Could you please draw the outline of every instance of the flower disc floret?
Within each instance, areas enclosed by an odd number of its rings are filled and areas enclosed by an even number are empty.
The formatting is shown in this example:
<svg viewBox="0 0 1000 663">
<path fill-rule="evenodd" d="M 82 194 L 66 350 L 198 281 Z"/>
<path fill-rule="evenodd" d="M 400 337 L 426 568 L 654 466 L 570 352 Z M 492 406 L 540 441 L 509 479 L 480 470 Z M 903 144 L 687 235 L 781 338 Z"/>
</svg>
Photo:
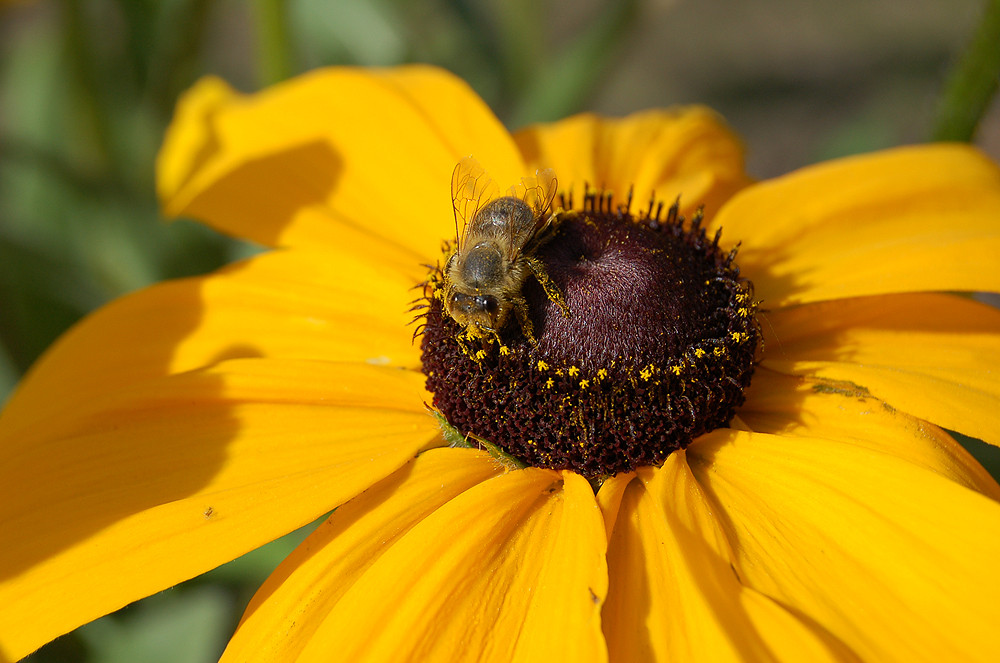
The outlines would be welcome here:
<svg viewBox="0 0 1000 663">
<path fill-rule="evenodd" d="M 433 269 L 426 292 L 428 302 L 422 335 L 422 360 L 433 402 L 450 424 L 471 440 L 497 447 L 528 465 L 577 471 L 589 477 L 608 476 L 641 466 L 660 464 L 674 450 L 686 447 L 694 437 L 729 423 L 751 378 L 760 336 L 751 284 L 740 277 L 734 253 L 719 249 L 719 234 L 707 239 L 699 212 L 688 224 L 674 204 L 664 215 L 662 205 L 651 203 L 646 211 L 633 216 L 630 202 L 616 206 L 609 194 L 588 193 L 580 210 L 564 199 L 554 237 L 537 252 L 553 282 L 564 295 L 571 315 L 565 315 L 534 278 L 525 283 L 524 294 L 537 335 L 537 345 L 528 341 L 516 324 L 507 325 L 496 337 L 471 334 L 442 309 L 442 274 Z"/>
</svg>

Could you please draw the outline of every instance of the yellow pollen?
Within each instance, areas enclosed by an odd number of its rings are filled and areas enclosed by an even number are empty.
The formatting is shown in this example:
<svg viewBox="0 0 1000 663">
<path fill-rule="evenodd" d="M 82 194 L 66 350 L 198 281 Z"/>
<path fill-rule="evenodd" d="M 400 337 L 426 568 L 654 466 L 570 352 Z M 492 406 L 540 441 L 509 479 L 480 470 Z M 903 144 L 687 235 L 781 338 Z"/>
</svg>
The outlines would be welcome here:
<svg viewBox="0 0 1000 663">
<path fill-rule="evenodd" d="M 602 368 L 597 371 L 597 378 L 599 379 L 603 379 L 607 377 L 608 373 L 605 369 Z"/>
<path fill-rule="evenodd" d="M 481 349 L 477 351 L 475 356 L 477 360 L 481 360 L 485 358 L 486 357 L 486 353 L 485 351 Z"/>
<path fill-rule="evenodd" d="M 546 371 L 549 369 L 549 365 L 544 361 L 540 359 L 537 363 L 537 367 L 539 371 Z"/>
<path fill-rule="evenodd" d="M 588 387 L 590 383 L 588 379 L 582 379 L 579 384 L 580 388 L 584 389 Z"/>
<path fill-rule="evenodd" d="M 700 358 L 704 357 L 706 353 L 703 349 L 699 348 L 696 348 L 694 352 L 696 358 Z"/>
<path fill-rule="evenodd" d="M 505 345 L 501 345 L 499 349 L 499 354 L 505 356 L 511 354 L 511 350 Z"/>
<path fill-rule="evenodd" d="M 546 388 L 547 388 L 551 389 L 554 385 L 554 381 L 552 378 L 548 378 L 545 384 Z"/>
<path fill-rule="evenodd" d="M 579 368 L 575 366 L 571 366 L 567 371 L 567 372 L 570 377 L 574 377 L 579 374 L 580 370 Z"/>
<path fill-rule="evenodd" d="M 680 376 L 683 371 L 683 367 L 680 365 L 674 365 L 670 367 L 670 369 L 674 374 Z"/>
</svg>

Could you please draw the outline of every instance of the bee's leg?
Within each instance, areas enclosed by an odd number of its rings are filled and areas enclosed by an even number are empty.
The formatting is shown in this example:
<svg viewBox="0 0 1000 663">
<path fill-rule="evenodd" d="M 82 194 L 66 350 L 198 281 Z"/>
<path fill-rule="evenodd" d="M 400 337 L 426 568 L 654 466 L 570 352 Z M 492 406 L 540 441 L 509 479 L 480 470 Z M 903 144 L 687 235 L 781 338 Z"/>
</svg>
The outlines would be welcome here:
<svg viewBox="0 0 1000 663">
<path fill-rule="evenodd" d="M 461 350 L 465 355 L 470 356 L 472 355 L 469 348 L 466 344 L 464 340 L 464 336 L 465 332 L 461 332 L 454 337 Z"/>
<path fill-rule="evenodd" d="M 564 296 L 556 285 L 548 275 L 543 262 L 539 259 L 535 257 L 527 257 L 527 264 L 538 281 L 542 286 L 548 298 L 559 306 L 565 318 L 569 318 L 571 315 L 569 308 Z"/>
<path fill-rule="evenodd" d="M 492 340 L 496 342 L 497 346 L 499 347 L 503 345 L 503 343 L 499 334 L 495 329 L 491 328 L 486 328 L 486 331 L 492 336 Z"/>
<path fill-rule="evenodd" d="M 533 329 L 533 324 L 530 318 L 527 302 L 522 295 L 512 299 L 512 305 L 519 324 L 524 334 L 533 347 L 538 344 L 534 336 Z"/>
<path fill-rule="evenodd" d="M 479 345 L 478 340 L 484 338 L 484 334 L 475 325 L 471 325 L 454 337 L 463 353 L 477 363 L 482 359 L 482 350 L 472 346 Z"/>
</svg>

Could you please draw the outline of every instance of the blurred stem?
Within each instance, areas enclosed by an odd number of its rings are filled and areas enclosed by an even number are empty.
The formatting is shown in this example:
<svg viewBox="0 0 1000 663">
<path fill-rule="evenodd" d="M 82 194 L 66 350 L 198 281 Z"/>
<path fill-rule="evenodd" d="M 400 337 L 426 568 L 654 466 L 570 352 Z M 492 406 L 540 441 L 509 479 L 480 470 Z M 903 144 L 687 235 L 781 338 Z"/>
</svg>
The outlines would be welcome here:
<svg viewBox="0 0 1000 663">
<path fill-rule="evenodd" d="M 603 74 L 610 60 L 609 55 L 615 51 L 629 31 L 638 11 L 638 0 L 607 0 L 602 11 L 590 24 L 585 32 L 552 60 L 552 65 L 541 72 L 526 92 L 512 119 L 512 126 L 517 127 L 529 122 L 550 121 L 563 117 L 579 110 L 586 97 Z"/>
<path fill-rule="evenodd" d="M 79 104 L 75 112 L 93 133 L 93 147 L 99 168 L 106 172 L 113 164 L 113 150 L 111 128 L 108 122 L 109 116 L 102 94 L 103 88 L 99 76 L 93 50 L 88 40 L 89 31 L 84 18 L 80 0 L 65 0 L 63 4 L 64 13 L 63 34 L 66 54 L 69 59 L 76 85 L 72 92 Z"/>
<path fill-rule="evenodd" d="M 1000 84 L 1000 0 L 988 0 L 983 16 L 966 51 L 949 78 L 939 109 L 932 135 L 934 141 L 971 141 L 979 124 Z"/>
<path fill-rule="evenodd" d="M 292 73 L 291 50 L 285 0 L 255 0 L 254 5 L 256 15 L 261 86 L 268 86 L 288 78 Z"/>
<path fill-rule="evenodd" d="M 545 55 L 543 51 L 544 37 L 542 27 L 545 22 L 541 13 L 545 8 L 544 3 L 540 3 L 535 0 L 512 0 L 497 3 L 497 15 L 506 89 L 512 95 L 518 95 L 529 85 Z"/>
<path fill-rule="evenodd" d="M 142 15 L 151 25 L 131 29 L 129 35 L 132 51 L 144 53 L 146 65 L 144 74 L 145 84 L 142 93 L 152 109 L 158 114 L 157 118 L 165 122 L 172 116 L 176 99 L 179 93 L 190 85 L 196 73 L 199 54 L 202 46 L 210 0 L 186 0 L 182 2 L 158 2 L 152 9 L 151 15 Z M 119 0 L 123 13 L 127 15 L 140 13 L 137 8 L 144 6 L 134 0 Z M 130 25 L 134 27 L 138 20 L 130 20 Z"/>
<path fill-rule="evenodd" d="M 11 163 L 30 168 L 37 168 L 55 179 L 61 187 L 65 187 L 76 195 L 88 196 L 92 197 L 97 196 L 113 195 L 134 202 L 138 201 L 133 192 L 122 186 L 120 182 L 89 173 L 76 167 L 59 152 L 28 142 L 16 137 L 0 134 L 0 153 Z"/>
</svg>

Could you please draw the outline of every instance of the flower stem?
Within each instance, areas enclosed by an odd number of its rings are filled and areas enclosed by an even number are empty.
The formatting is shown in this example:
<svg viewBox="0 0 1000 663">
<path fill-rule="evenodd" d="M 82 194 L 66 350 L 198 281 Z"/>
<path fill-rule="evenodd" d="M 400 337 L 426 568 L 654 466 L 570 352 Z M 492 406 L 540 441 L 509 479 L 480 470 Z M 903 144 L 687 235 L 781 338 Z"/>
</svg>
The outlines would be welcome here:
<svg viewBox="0 0 1000 663">
<path fill-rule="evenodd" d="M 979 124 L 1000 84 L 1000 0 L 988 0 L 982 19 L 963 56 L 950 76 L 938 112 L 931 139 L 938 141 L 971 141 Z"/>
<path fill-rule="evenodd" d="M 591 25 L 559 54 L 551 58 L 549 63 L 524 91 L 522 99 L 512 114 L 510 125 L 515 128 L 531 122 L 552 121 L 578 111 L 582 108 L 585 99 L 607 68 L 609 57 L 628 37 L 639 13 L 639 0 L 606 0 Z"/>
<path fill-rule="evenodd" d="M 286 79 L 292 74 L 291 48 L 285 0 L 256 0 L 254 4 L 256 15 L 259 61 L 260 68 L 259 72 L 261 86 L 268 86 Z"/>
<path fill-rule="evenodd" d="M 76 112 L 82 123 L 90 133 L 87 137 L 97 168 L 106 174 L 113 169 L 115 152 L 113 148 L 112 131 L 109 121 L 108 105 L 95 54 L 88 37 L 92 36 L 86 24 L 81 0 L 67 0 L 62 3 L 64 49 L 69 60 L 75 86 L 73 90 Z"/>
</svg>

